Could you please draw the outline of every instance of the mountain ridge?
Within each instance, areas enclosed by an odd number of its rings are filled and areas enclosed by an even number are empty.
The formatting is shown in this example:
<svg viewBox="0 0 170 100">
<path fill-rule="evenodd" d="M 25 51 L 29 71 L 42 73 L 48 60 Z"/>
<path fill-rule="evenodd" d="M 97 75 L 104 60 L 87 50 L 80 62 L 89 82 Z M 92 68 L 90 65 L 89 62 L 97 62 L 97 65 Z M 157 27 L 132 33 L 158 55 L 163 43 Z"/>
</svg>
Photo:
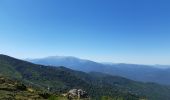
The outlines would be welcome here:
<svg viewBox="0 0 170 100">
<path fill-rule="evenodd" d="M 85 72 L 90 72 L 92 71 L 105 73 L 107 74 L 120 76 L 125 77 L 129 79 L 130 79 L 143 82 L 154 82 L 165 85 L 170 85 L 170 76 L 169 71 L 170 73 L 170 68 L 164 68 L 154 67 L 157 65 L 148 65 L 130 64 L 121 63 L 115 64 L 105 64 L 92 61 L 88 60 L 81 59 L 74 57 L 68 57 L 69 59 L 68 58 L 67 60 L 67 56 L 62 56 L 64 57 L 58 56 L 55 56 L 51 57 L 47 57 L 49 58 L 26 60 L 36 64 L 50 65 L 55 66 L 65 66 L 68 68 L 75 70 L 77 70 Z M 159 66 L 161 66 L 160 64 Z M 63 59 L 60 59 L 61 58 Z M 161 76 L 163 77 L 160 77 Z"/>
<path fill-rule="evenodd" d="M 8 56 L 0 55 L 0 71 L 2 68 L 6 68 L 7 65 L 8 67 L 12 68 L 22 76 L 23 77 L 16 77 L 14 78 L 19 78 L 21 80 L 26 80 L 31 83 L 38 84 L 40 88 L 46 89 L 50 86 L 50 91 L 53 92 L 59 93 L 68 91 L 69 89 L 76 88 L 81 88 L 87 91 L 91 97 L 95 100 L 99 100 L 100 97 L 104 96 L 117 97 L 121 97 L 125 99 L 126 100 L 139 100 L 139 98 L 143 98 L 144 97 L 149 99 L 150 100 L 169 100 L 170 96 L 170 88 L 168 87 L 153 83 L 143 83 L 127 79 L 122 77 L 109 75 L 102 73 L 87 73 L 79 71 L 77 71 L 63 67 L 46 66 L 42 65 L 35 64 L 25 61 L 16 59 Z M 8 69 L 3 73 L 8 73 L 8 76 L 13 76 L 13 74 L 7 72 L 10 70 Z"/>
</svg>

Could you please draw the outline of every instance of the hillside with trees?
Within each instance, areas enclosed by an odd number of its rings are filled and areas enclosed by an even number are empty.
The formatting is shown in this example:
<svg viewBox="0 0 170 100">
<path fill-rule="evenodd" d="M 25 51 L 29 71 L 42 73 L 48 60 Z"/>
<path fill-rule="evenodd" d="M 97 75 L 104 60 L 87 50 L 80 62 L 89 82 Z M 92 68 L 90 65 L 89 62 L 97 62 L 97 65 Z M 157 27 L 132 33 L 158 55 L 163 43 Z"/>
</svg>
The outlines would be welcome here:
<svg viewBox="0 0 170 100">
<path fill-rule="evenodd" d="M 130 80 L 122 77 L 109 75 L 95 72 L 90 73 L 86 73 L 79 71 L 72 70 L 64 67 L 59 67 L 47 66 L 39 65 L 28 62 L 14 58 L 4 55 L 0 55 L 0 70 L 1 75 L 7 76 L 16 80 L 22 81 L 26 84 L 32 85 L 42 90 L 43 91 L 48 91 L 49 93 L 60 94 L 65 93 L 71 89 L 78 88 L 80 88 L 86 91 L 92 99 L 93 100 L 99 100 L 102 98 L 107 100 L 107 98 L 116 98 L 120 98 L 120 100 L 138 100 L 143 98 L 145 99 L 146 98 L 150 100 L 169 100 L 170 96 L 170 91 L 169 87 L 160 85 L 153 83 L 143 83 Z"/>
</svg>

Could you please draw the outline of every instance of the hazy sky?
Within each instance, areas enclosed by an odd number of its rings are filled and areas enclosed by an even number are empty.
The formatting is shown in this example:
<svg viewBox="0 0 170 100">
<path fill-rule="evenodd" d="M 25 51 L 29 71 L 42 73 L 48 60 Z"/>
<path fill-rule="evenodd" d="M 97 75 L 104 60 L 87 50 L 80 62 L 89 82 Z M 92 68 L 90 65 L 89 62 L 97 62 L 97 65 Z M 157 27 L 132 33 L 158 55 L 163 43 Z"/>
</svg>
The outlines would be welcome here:
<svg viewBox="0 0 170 100">
<path fill-rule="evenodd" d="M 170 64 L 170 0 L 0 0 L 0 53 L 20 58 L 37 58 L 41 57 L 58 55 L 73 56 L 103 62 L 125 63 L 146 64 Z"/>
</svg>

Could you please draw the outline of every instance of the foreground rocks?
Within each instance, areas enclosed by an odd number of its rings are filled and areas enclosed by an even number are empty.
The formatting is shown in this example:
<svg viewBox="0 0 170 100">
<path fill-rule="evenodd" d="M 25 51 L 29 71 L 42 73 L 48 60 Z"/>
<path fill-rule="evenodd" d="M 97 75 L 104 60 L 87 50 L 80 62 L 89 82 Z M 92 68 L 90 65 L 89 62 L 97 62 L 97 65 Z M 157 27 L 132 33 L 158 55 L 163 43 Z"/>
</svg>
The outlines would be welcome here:
<svg viewBox="0 0 170 100">
<path fill-rule="evenodd" d="M 72 89 L 68 91 L 68 93 L 62 95 L 66 97 L 67 97 L 68 100 L 78 99 L 79 100 L 80 99 L 89 98 L 89 97 L 86 91 L 85 91 L 81 89 Z"/>
</svg>

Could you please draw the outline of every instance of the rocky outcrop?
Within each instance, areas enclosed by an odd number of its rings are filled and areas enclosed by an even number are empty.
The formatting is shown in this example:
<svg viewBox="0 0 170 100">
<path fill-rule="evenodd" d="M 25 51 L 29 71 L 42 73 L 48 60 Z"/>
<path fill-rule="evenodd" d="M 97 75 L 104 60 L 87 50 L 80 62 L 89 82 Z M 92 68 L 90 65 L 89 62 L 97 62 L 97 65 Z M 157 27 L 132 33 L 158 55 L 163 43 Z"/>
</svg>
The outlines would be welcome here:
<svg viewBox="0 0 170 100">
<path fill-rule="evenodd" d="M 84 98 L 88 98 L 89 97 L 86 91 L 85 91 L 81 89 L 71 89 L 67 94 L 68 99 L 71 100 L 74 98 L 78 98 L 79 99 Z"/>
</svg>

